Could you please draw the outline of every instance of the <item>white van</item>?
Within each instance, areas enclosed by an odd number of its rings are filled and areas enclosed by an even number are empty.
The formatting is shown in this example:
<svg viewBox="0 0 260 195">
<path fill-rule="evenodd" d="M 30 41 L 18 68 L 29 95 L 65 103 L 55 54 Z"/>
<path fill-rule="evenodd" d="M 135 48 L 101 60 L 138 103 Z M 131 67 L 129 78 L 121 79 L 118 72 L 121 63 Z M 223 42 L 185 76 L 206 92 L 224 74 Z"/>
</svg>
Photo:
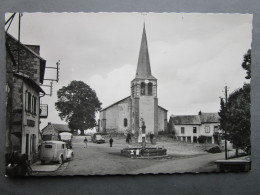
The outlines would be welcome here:
<svg viewBox="0 0 260 195">
<path fill-rule="evenodd" d="M 42 164 L 45 164 L 46 161 L 51 162 L 49 161 L 63 163 L 63 161 L 68 160 L 73 158 L 73 151 L 70 149 L 68 149 L 66 143 L 61 141 L 57 141 L 49 140 L 51 141 L 46 141 L 42 143 L 40 153 L 40 159 Z"/>
</svg>

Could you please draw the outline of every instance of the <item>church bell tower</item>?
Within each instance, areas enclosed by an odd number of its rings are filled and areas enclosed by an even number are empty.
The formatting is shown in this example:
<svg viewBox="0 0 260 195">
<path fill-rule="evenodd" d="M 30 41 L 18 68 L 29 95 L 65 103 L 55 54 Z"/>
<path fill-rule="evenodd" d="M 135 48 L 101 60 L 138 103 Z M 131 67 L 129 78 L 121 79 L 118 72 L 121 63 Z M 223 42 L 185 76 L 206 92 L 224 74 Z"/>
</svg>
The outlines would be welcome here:
<svg viewBox="0 0 260 195">
<path fill-rule="evenodd" d="M 145 26 L 144 24 L 139 55 L 137 67 L 135 78 L 131 82 L 131 121 L 132 133 L 138 135 L 141 124 L 141 120 L 145 121 L 146 129 L 146 134 L 151 133 L 158 135 L 158 109 L 157 86 L 157 80 L 151 73 L 150 61 L 149 56 L 147 40 Z"/>
</svg>

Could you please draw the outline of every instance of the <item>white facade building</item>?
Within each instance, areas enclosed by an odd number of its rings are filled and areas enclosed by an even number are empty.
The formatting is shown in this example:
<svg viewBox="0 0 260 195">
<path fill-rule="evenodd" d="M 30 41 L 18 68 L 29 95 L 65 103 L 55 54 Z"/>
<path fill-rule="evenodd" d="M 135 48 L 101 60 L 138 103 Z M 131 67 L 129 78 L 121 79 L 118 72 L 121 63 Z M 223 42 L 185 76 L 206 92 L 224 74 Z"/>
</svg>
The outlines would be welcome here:
<svg viewBox="0 0 260 195">
<path fill-rule="evenodd" d="M 220 129 L 219 128 L 220 124 L 219 117 L 218 113 L 205 113 L 199 112 L 199 114 L 197 115 L 175 115 L 177 116 L 172 115 L 170 118 L 169 122 L 172 123 L 173 130 L 175 133 L 176 138 L 181 141 L 195 143 L 197 143 L 200 136 L 204 136 L 207 137 L 207 142 L 210 143 L 215 143 L 214 137 L 214 133 L 220 133 Z"/>
</svg>

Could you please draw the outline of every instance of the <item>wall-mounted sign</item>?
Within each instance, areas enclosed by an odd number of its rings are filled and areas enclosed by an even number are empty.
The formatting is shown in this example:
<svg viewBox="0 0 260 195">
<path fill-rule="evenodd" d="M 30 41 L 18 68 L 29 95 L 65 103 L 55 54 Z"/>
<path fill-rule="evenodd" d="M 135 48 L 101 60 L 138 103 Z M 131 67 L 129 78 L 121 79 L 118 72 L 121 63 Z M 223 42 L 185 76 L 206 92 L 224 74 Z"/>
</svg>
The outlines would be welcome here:
<svg viewBox="0 0 260 195">
<path fill-rule="evenodd" d="M 40 107 L 40 118 L 47 118 L 48 116 L 48 104 L 41 104 Z"/>
<path fill-rule="evenodd" d="M 33 120 L 29 120 L 28 118 L 27 122 L 27 126 L 32 127 L 36 126 L 35 125 L 35 121 Z"/>
</svg>

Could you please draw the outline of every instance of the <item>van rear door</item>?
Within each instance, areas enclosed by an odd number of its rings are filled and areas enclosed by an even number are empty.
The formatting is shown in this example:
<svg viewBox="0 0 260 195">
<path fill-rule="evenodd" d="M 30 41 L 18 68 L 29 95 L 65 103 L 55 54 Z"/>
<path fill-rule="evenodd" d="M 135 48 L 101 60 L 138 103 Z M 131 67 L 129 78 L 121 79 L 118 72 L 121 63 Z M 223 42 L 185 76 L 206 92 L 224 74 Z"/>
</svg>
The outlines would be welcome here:
<svg viewBox="0 0 260 195">
<path fill-rule="evenodd" d="M 40 156 L 41 160 L 51 161 L 54 159 L 52 159 L 54 155 L 55 145 L 50 143 L 45 143 L 47 144 L 43 144 L 41 150 L 41 154 Z"/>
</svg>

